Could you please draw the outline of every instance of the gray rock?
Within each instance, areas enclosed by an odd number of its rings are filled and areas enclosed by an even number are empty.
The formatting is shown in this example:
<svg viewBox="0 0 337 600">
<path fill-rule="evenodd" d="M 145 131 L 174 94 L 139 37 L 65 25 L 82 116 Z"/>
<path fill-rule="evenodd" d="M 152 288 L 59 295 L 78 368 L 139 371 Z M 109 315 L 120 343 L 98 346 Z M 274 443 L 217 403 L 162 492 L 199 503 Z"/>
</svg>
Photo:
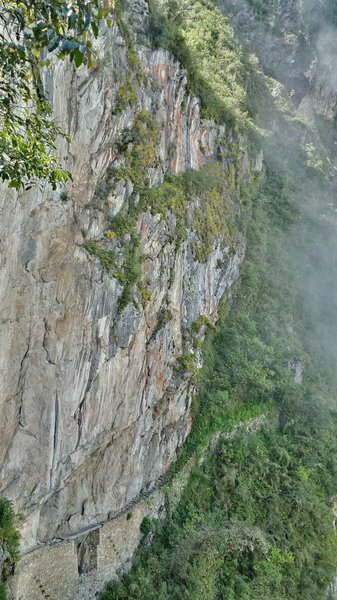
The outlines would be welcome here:
<svg viewBox="0 0 337 600">
<path fill-rule="evenodd" d="M 242 242 L 234 250 L 217 239 L 204 264 L 195 260 L 190 246 L 191 236 L 177 252 L 169 234 L 175 230 L 174 215 L 165 221 L 158 215 L 143 212 L 137 224 L 141 251 L 145 256 L 142 276 L 151 293 L 151 298 L 144 309 L 136 296 L 120 315 L 117 310 L 122 287 L 82 245 L 84 241 L 102 239 L 111 219 L 127 202 L 132 190 L 130 184 L 108 188 L 107 174 L 116 157 L 116 141 L 125 128 L 129 128 L 138 112 L 145 108 L 153 113 L 160 127 L 157 168 L 151 170 L 151 185 L 161 184 L 165 171 L 176 173 L 199 168 L 216 153 L 219 135 L 223 140 L 225 130 L 201 119 L 199 102 L 187 92 L 185 72 L 166 51 L 137 48 L 147 80 L 138 85 L 137 103 L 120 114 L 114 114 L 116 92 L 127 71 L 126 49 L 115 26 L 97 42 L 98 67 L 89 72 L 83 67 L 76 71 L 67 63 L 57 64 L 48 85 L 57 123 L 72 135 L 70 149 L 61 144 L 59 149 L 73 175 L 69 202 L 60 202 L 58 194 L 45 187 L 18 194 L 2 189 L 0 201 L 1 268 L 0 273 L 1 339 L 0 356 L 0 453 L 1 469 L 0 492 L 14 501 L 16 510 L 23 512 L 22 547 L 24 551 L 51 540 L 72 535 L 122 509 L 145 489 L 150 489 L 175 459 L 177 449 L 184 441 L 191 427 L 189 411 L 191 395 L 190 375 L 176 376 L 177 359 L 184 351 L 184 331 L 202 314 L 214 321 L 220 299 L 238 276 L 244 250 Z"/>
</svg>

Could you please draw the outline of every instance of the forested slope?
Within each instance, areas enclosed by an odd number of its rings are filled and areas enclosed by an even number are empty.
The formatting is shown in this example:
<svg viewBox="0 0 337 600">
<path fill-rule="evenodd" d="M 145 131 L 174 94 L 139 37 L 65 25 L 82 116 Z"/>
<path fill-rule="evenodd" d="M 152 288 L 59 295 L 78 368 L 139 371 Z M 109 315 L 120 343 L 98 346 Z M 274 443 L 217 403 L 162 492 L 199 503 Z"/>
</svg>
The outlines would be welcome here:
<svg viewBox="0 0 337 600">
<path fill-rule="evenodd" d="M 331 44 L 322 57 L 322 34 L 335 23 L 332 4 L 306 6 L 303 12 L 297 3 L 218 2 L 222 10 L 231 16 L 237 36 L 239 67 L 233 60 L 233 73 L 240 72 L 247 118 L 236 113 L 237 128 L 249 126 L 252 144 L 264 148 L 265 176 L 257 192 L 246 201 L 252 205 L 247 224 L 247 249 L 243 271 L 232 298 L 223 305 L 221 320 L 204 347 L 205 364 L 198 376 L 199 393 L 194 400 L 194 426 L 175 466 L 177 470 L 194 452 L 199 456 L 184 494 L 167 519 L 144 523 L 144 541 L 134 560 L 134 566 L 120 583 L 111 583 L 101 598 L 181 598 L 266 599 L 325 598 L 336 571 L 337 540 L 332 521 L 337 482 L 336 339 L 336 281 L 337 253 L 335 213 L 335 121 L 331 118 L 336 102 L 332 81 Z M 211 2 L 195 2 L 185 18 L 183 2 L 174 20 L 191 49 L 207 44 L 214 52 L 220 19 Z M 268 414 L 268 424 L 256 432 L 240 427 L 234 436 L 224 437 L 210 451 L 204 450 L 215 431 L 227 431 L 260 412 Z M 200 42 L 199 35 L 206 13 L 212 25 Z M 249 51 L 258 53 L 261 65 L 253 65 Z M 202 66 L 211 73 L 205 57 Z"/>
</svg>

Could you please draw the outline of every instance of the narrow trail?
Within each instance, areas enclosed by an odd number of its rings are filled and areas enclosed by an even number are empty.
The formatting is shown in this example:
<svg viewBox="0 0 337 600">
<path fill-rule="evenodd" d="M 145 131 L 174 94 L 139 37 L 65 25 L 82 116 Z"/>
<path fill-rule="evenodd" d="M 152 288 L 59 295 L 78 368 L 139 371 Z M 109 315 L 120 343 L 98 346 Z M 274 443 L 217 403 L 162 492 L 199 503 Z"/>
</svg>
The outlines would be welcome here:
<svg viewBox="0 0 337 600">
<path fill-rule="evenodd" d="M 164 490 L 168 483 L 168 475 L 166 474 L 159 478 L 154 486 L 148 490 L 142 492 L 121 510 L 110 514 L 108 518 L 78 530 L 71 534 L 61 538 L 57 538 L 46 543 L 40 544 L 33 547 L 26 551 L 22 552 L 21 557 L 26 556 L 36 551 L 44 548 L 63 544 L 101 528 L 106 524 L 121 517 L 131 511 L 140 503 L 150 499 Z M 207 445 L 202 451 L 202 453 L 213 452 L 221 439 L 233 439 L 238 432 L 245 428 L 248 433 L 254 433 L 265 426 L 276 426 L 276 419 L 271 417 L 267 412 L 246 421 L 240 421 L 229 431 L 223 432 L 219 431 L 212 435 Z M 194 453 L 174 476 L 173 481 L 177 480 L 183 475 L 184 481 L 187 477 L 195 462 L 197 452 Z"/>
</svg>

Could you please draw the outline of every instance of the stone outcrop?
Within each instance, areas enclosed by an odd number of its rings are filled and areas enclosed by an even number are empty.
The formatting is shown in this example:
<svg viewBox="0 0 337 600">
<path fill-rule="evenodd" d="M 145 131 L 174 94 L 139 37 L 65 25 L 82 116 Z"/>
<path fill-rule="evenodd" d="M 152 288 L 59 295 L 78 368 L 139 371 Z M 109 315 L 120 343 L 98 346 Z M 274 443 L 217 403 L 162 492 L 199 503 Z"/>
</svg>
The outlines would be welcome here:
<svg viewBox="0 0 337 600">
<path fill-rule="evenodd" d="M 74 178 L 68 195 L 53 192 L 42 184 L 29 192 L 14 194 L 3 189 L 0 200 L 0 304 L 1 308 L 0 385 L 1 424 L 0 429 L 1 494 L 13 500 L 17 511 L 23 512 L 22 541 L 23 552 L 55 539 L 66 539 L 116 515 L 139 494 L 152 488 L 174 459 L 190 428 L 191 375 L 179 367 L 179 357 L 195 350 L 185 341 L 190 327 L 201 315 L 214 322 L 220 299 L 238 277 L 245 246 L 239 232 L 230 240 L 223 235 L 214 238 L 212 249 L 201 262 L 195 256 L 196 233 L 191 228 L 178 248 L 174 241 L 176 221 L 172 211 L 167 218 L 143 209 L 135 225 L 140 241 L 142 280 L 149 290 L 146 304 L 141 302 L 139 290 L 134 284 L 133 297 L 120 311 L 123 284 L 82 246 L 91 240 L 104 244 L 111 219 L 126 207 L 134 191 L 129 177 L 108 186 L 110 169 L 122 161 L 117 149 L 121 134 L 131 129 L 138 114 L 144 110 L 152 115 L 160 130 L 155 163 L 147 172 L 149 187 L 161 185 L 166 172 L 176 174 L 202 167 L 231 141 L 230 133 L 201 118 L 198 100 L 187 92 L 185 72 L 167 52 L 138 45 L 137 49 L 142 77 L 132 75 L 127 44 L 116 25 L 99 40 L 97 66 L 89 72 L 82 66 L 77 72 L 68 64 L 58 64 L 44 79 L 53 105 L 56 120 L 71 137 L 71 144 L 59 150 Z M 120 111 L 116 108 L 118 92 L 128 76 L 132 77 L 137 97 Z M 237 155 L 243 179 L 252 169 L 244 146 Z M 222 160 L 225 198 L 228 161 Z M 198 204 L 197 196 L 191 204 L 191 213 Z M 233 202 L 232 210 L 234 220 L 238 201 Z M 126 234 L 124 240 L 126 249 L 131 240 Z"/>
</svg>

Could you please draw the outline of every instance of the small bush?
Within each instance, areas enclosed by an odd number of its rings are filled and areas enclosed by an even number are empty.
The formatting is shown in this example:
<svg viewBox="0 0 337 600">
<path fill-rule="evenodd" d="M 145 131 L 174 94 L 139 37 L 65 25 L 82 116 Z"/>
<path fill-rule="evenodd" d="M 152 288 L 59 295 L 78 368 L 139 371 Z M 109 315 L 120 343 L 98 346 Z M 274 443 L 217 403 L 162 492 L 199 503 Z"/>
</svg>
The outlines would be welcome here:
<svg viewBox="0 0 337 600">
<path fill-rule="evenodd" d="M 2 583 L 0 583 L 0 600 L 7 600 L 8 597 L 7 594 L 6 588 L 4 584 Z"/>
<path fill-rule="evenodd" d="M 109 271 L 115 267 L 116 263 L 116 259 L 114 251 L 104 249 L 99 247 L 96 242 L 87 242 L 83 244 L 83 248 L 88 252 L 93 255 L 97 257 L 100 261 L 102 266 Z"/>
<path fill-rule="evenodd" d="M 143 535 L 146 536 L 150 533 L 155 531 L 158 527 L 159 522 L 158 519 L 154 519 L 147 517 L 145 517 L 142 521 L 140 525 L 140 530 Z"/>
<path fill-rule="evenodd" d="M 60 200 L 63 202 L 67 202 L 70 198 L 70 194 L 68 190 L 62 190 L 60 194 Z"/>
<path fill-rule="evenodd" d="M 115 108 L 114 110 L 115 114 L 119 114 L 129 107 L 136 103 L 137 99 L 137 89 L 134 83 L 133 84 L 132 76 L 128 76 L 124 82 L 119 88 L 116 93 L 115 102 Z"/>
<path fill-rule="evenodd" d="M 186 354 L 181 356 L 177 358 L 178 365 L 177 370 L 193 374 L 197 372 L 198 368 L 197 368 L 195 356 L 191 354 Z"/>
</svg>

